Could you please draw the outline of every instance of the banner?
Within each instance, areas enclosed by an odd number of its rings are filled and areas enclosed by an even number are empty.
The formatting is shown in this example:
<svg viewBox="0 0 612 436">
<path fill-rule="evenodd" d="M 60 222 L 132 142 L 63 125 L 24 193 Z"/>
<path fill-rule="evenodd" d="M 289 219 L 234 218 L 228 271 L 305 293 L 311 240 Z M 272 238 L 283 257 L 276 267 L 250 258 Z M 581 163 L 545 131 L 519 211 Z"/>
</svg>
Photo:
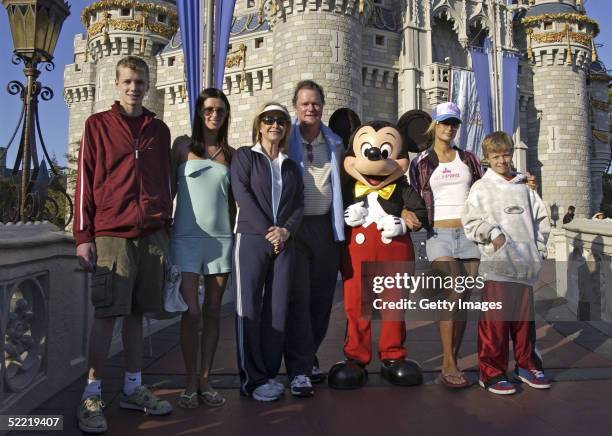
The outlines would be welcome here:
<svg viewBox="0 0 612 436">
<path fill-rule="evenodd" d="M 518 70 L 518 58 L 515 54 L 503 51 L 500 55 L 501 61 L 499 63 L 501 66 L 500 76 L 501 88 L 501 106 L 502 130 L 512 136 L 515 130 L 515 121 L 517 98 Z"/>
<path fill-rule="evenodd" d="M 223 89 L 224 79 L 224 73 L 231 27 L 232 23 L 235 0 L 215 0 L 215 42 L 214 51 L 215 55 L 214 68 L 214 79 L 213 86 L 221 90 Z"/>
<path fill-rule="evenodd" d="M 485 136 L 492 133 L 494 128 L 493 119 L 494 121 L 493 112 L 490 73 L 488 53 L 484 49 L 477 47 L 470 47 L 470 53 L 472 61 L 472 66 L 475 77 L 475 81 L 480 109 L 480 115 Z"/>
<path fill-rule="evenodd" d="M 480 105 L 482 122 L 485 135 L 491 133 L 497 124 L 504 131 L 512 136 L 515 130 L 515 121 L 517 98 L 518 68 L 518 55 L 501 49 L 494 58 L 490 40 L 486 38 L 484 48 L 474 47 L 470 48 L 473 69 L 475 76 L 478 99 Z M 493 98 L 496 87 L 491 79 L 494 68 L 493 64 L 495 60 L 499 78 L 497 85 L 497 98 Z M 496 123 L 496 108 L 495 104 L 499 110 L 500 120 Z"/>
<path fill-rule="evenodd" d="M 480 108 L 476 83 L 475 72 L 462 69 L 451 69 L 450 80 L 450 101 L 455 102 L 461 111 L 462 119 L 462 123 L 459 128 L 455 141 L 460 148 L 469 151 L 482 159 L 481 145 L 485 135 L 483 125 L 480 114 Z"/>
<path fill-rule="evenodd" d="M 181 34 L 184 58 L 184 64 L 189 106 L 190 120 L 194 119 L 195 105 L 196 101 L 202 87 L 202 73 L 203 69 L 202 58 L 202 29 L 201 0 L 178 0 L 177 5 L 179 24 Z"/>
</svg>

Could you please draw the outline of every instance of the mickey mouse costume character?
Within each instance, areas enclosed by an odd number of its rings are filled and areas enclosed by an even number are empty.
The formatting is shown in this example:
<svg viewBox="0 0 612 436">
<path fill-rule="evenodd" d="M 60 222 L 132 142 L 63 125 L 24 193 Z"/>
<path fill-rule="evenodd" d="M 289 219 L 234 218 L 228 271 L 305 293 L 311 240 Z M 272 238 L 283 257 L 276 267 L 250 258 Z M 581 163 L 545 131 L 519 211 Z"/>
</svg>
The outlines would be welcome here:
<svg viewBox="0 0 612 436">
<path fill-rule="evenodd" d="M 424 203 L 418 193 L 409 185 L 405 176 L 409 163 L 402 150 L 402 135 L 393 124 L 382 121 L 374 121 L 361 125 L 351 138 L 352 147 L 344 161 L 345 172 L 355 180 L 350 183 L 353 195 L 343 195 L 349 203 L 345 210 L 346 242 L 343 253 L 342 272 L 344 283 L 344 302 L 347 319 L 347 329 L 344 350 L 347 359 L 334 365 L 330 370 L 328 380 L 330 387 L 340 389 L 352 389 L 361 387 L 367 380 L 366 366 L 372 358 L 371 321 L 365 314 L 371 312 L 371 307 L 363 307 L 368 296 L 364 294 L 361 286 L 363 262 L 408 262 L 414 260 L 414 252 L 408 229 L 417 231 L 421 224 L 427 222 L 427 213 Z M 378 344 L 379 356 L 382 362 L 381 375 L 393 384 L 404 386 L 422 384 L 421 370 L 417 362 L 406 360 L 405 337 L 405 324 L 402 316 L 390 320 L 383 311 L 381 332 Z"/>
</svg>

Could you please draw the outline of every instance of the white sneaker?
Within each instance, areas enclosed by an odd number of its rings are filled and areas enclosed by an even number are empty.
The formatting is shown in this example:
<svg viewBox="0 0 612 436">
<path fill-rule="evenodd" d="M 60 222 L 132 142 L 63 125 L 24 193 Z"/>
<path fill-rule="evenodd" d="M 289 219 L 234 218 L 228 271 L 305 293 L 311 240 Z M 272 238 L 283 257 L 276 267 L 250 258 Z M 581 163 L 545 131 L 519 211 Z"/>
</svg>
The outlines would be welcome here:
<svg viewBox="0 0 612 436">
<path fill-rule="evenodd" d="M 305 375 L 298 375 L 293 378 L 291 382 L 291 391 L 292 395 L 299 397 L 310 397 L 314 395 L 314 391 L 309 377 Z"/>
<path fill-rule="evenodd" d="M 280 397 L 280 395 L 284 395 L 285 390 L 285 386 L 281 383 L 279 382 L 275 379 L 270 379 L 269 378 L 268 383 L 277 389 L 277 393 Z"/>
<path fill-rule="evenodd" d="M 268 382 L 264 384 L 259 386 L 252 392 L 252 396 L 255 400 L 263 402 L 268 402 L 275 401 L 279 399 L 278 388 Z"/>
<path fill-rule="evenodd" d="M 313 366 L 310 379 L 312 383 L 320 383 L 324 381 L 326 377 L 325 373 L 317 366 Z"/>
</svg>

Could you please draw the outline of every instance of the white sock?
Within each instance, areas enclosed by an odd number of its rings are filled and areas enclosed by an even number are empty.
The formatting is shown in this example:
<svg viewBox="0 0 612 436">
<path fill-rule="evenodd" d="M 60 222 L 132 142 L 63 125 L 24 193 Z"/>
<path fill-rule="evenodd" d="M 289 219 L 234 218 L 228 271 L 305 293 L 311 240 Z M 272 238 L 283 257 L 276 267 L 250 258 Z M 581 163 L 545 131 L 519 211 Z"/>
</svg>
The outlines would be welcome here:
<svg viewBox="0 0 612 436">
<path fill-rule="evenodd" d="M 126 395 L 132 395 L 137 388 L 142 385 L 142 376 L 140 371 L 136 372 L 125 372 L 124 378 L 124 382 L 123 391 Z"/>
<path fill-rule="evenodd" d="M 84 400 L 92 396 L 97 396 L 101 397 L 101 380 L 99 379 L 88 379 L 87 382 L 85 389 L 82 396 L 82 400 Z"/>
</svg>

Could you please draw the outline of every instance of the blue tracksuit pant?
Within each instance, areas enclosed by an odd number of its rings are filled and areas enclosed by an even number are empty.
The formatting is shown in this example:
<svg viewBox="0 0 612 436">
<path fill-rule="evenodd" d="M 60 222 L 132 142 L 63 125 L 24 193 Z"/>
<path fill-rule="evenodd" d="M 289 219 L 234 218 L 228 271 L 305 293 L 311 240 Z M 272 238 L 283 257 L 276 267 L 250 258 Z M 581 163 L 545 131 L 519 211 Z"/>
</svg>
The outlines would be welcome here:
<svg viewBox="0 0 612 436">
<path fill-rule="evenodd" d="M 293 254 L 293 243 L 291 239 L 286 242 L 284 250 L 278 255 L 274 255 L 272 246 L 262 235 L 237 233 L 232 261 L 232 287 L 236 293 L 236 325 L 239 373 L 242 393 L 249 396 L 256 387 L 266 383 L 268 379 L 276 377 L 280 367 L 283 351 L 286 314 L 288 301 Z"/>
</svg>

